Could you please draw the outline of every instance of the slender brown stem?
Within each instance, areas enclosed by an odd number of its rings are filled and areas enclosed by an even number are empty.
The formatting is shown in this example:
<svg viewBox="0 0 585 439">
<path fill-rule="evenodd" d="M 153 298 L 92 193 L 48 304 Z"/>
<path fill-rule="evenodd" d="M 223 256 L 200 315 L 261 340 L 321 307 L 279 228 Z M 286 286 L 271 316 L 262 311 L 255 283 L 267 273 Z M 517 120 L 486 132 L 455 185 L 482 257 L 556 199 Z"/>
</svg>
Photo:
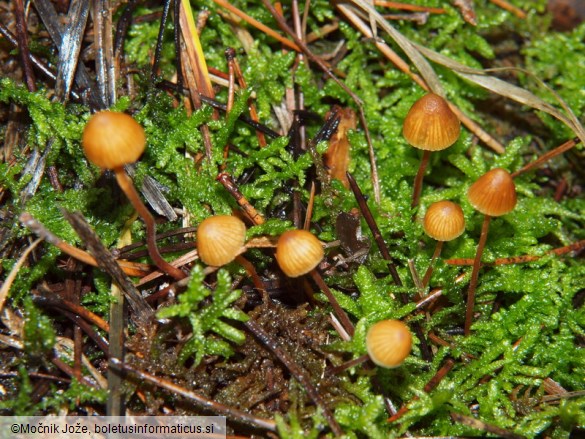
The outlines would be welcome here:
<svg viewBox="0 0 585 439">
<path fill-rule="evenodd" d="M 21 60 L 26 84 L 29 91 L 33 92 L 37 90 L 35 82 L 35 78 L 30 58 L 30 54 L 27 31 L 27 26 L 23 0 L 14 0 L 14 8 L 16 24 L 16 31 Z"/>
<path fill-rule="evenodd" d="M 276 431 L 276 425 L 274 421 L 270 419 L 256 417 L 243 411 L 216 402 L 189 390 L 163 378 L 158 377 L 133 367 L 116 358 L 112 357 L 110 360 L 110 366 L 122 371 L 127 372 L 137 377 L 141 380 L 155 385 L 172 393 L 188 399 L 201 408 L 220 414 L 236 421 L 242 422 L 252 426 L 271 431 Z"/>
<path fill-rule="evenodd" d="M 416 207 L 419 202 L 422 189 L 422 184 L 425 171 L 430 157 L 431 151 L 424 150 L 423 154 L 419 168 L 415 178 L 414 183 L 413 193 L 411 207 Z"/>
<path fill-rule="evenodd" d="M 422 285 L 423 290 L 428 284 L 430 280 L 433 270 L 435 260 L 438 258 L 442 250 L 443 245 L 444 241 L 437 241 L 437 243 L 428 268 L 423 278 Z"/>
<path fill-rule="evenodd" d="M 328 299 L 337 317 L 343 326 L 346 331 L 350 336 L 354 336 L 354 328 L 348 316 L 345 312 L 341 307 L 336 299 L 328 287 L 325 283 L 320 275 L 316 270 L 313 270 L 309 273 L 320 289 L 321 289 Z"/>
<path fill-rule="evenodd" d="M 514 178 L 521 174 L 526 172 L 541 165 L 551 159 L 569 150 L 581 142 L 579 138 L 575 137 L 575 138 L 569 140 L 561 145 L 550 151 L 544 154 L 536 160 L 527 164 L 519 170 L 510 175 Z"/>
<path fill-rule="evenodd" d="M 168 274 L 177 280 L 187 277 L 181 270 L 173 266 L 162 258 L 156 244 L 156 229 L 155 220 L 141 200 L 131 180 L 123 168 L 116 168 L 114 170 L 118 184 L 126 195 L 145 223 L 147 235 L 147 246 L 150 256 L 157 267 L 162 271 Z"/>
<path fill-rule="evenodd" d="M 348 361 L 340 365 L 330 369 L 330 373 L 334 375 L 336 375 L 350 368 L 360 364 L 370 359 L 369 355 L 367 354 L 366 354 L 356 358 Z"/>
<path fill-rule="evenodd" d="M 303 387 L 306 392 L 316 405 L 320 407 L 324 416 L 335 436 L 338 437 L 343 436 L 343 431 L 316 387 L 312 383 L 304 369 L 294 361 L 288 353 L 280 347 L 276 340 L 269 335 L 256 321 L 251 319 L 244 323 L 244 324 L 249 331 L 285 365 L 290 372 Z"/>
<path fill-rule="evenodd" d="M 346 172 L 349 184 L 359 206 L 361 212 L 372 233 L 379 250 L 383 257 L 387 262 L 387 264 L 395 285 L 399 286 L 403 285 L 398 273 L 395 265 L 373 216 L 362 192 L 353 176 L 348 172 Z M 399 296 L 404 304 L 408 303 L 408 299 L 402 292 Z"/>
<path fill-rule="evenodd" d="M 473 266 L 470 284 L 468 291 L 466 310 L 464 332 L 465 336 L 470 335 L 470 328 L 473 318 L 473 311 L 475 299 L 475 291 L 477 286 L 482 254 L 487 238 L 489 226 L 491 218 L 489 215 L 485 215 L 482 227 L 481 234 Z"/>
</svg>

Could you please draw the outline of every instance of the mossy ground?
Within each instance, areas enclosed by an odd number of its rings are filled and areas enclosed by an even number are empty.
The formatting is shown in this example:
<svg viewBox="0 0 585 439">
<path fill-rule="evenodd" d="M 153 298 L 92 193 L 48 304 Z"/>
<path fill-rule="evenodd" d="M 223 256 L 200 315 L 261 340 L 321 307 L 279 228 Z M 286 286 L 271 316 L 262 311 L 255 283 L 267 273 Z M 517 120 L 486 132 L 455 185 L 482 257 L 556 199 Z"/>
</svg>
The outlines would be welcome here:
<svg viewBox="0 0 585 439">
<path fill-rule="evenodd" d="M 362 125 L 346 134 L 351 147 L 349 168 L 364 194 L 404 285 L 396 286 L 364 220 L 360 234 L 349 218 L 358 217 L 356 197 L 340 181 L 323 179 L 321 157 L 329 144 L 318 142 L 312 154 L 301 148 L 316 136 L 333 104 L 358 110 L 356 102 L 311 61 L 302 60 L 267 35 L 230 16 L 211 1 L 192 2 L 194 13 L 210 12 L 200 34 L 207 66 L 227 73 L 224 48 L 234 47 L 249 89 L 238 92 L 228 116 L 206 105 L 192 112 L 165 86 L 176 74 L 172 20 L 166 25 L 159 72 L 152 80 L 150 70 L 162 9 L 154 1 L 138 5 L 125 38 L 125 73 L 118 78 L 116 110 L 132 113 L 147 131 L 148 149 L 134 170 L 139 188 L 147 177 L 161 183 L 165 199 L 181 214 L 176 221 L 159 220 L 158 234 L 196 225 L 209 215 L 239 212 L 237 202 L 216 179 L 220 169 L 232 175 L 242 193 L 268 221 L 250 228 L 247 237 L 276 236 L 303 221 L 313 182 L 317 186 L 310 227 L 329 246 L 319 270 L 356 327 L 354 338 L 344 342 L 328 321 L 329 303 L 309 281 L 286 279 L 275 263 L 272 250 L 254 249 L 246 253 L 270 299 L 258 289 L 242 266 L 235 262 L 209 275 L 198 260 L 187 266 L 192 277 L 187 285 L 153 303 L 162 322 L 145 337 L 129 321 L 126 362 L 222 404 L 277 421 L 278 435 L 293 438 L 330 434 L 325 417 L 286 367 L 245 329 L 244 321 L 254 319 L 305 370 L 344 432 L 351 437 L 478 435 L 486 432 L 452 420 L 452 412 L 528 437 L 567 437 L 585 427 L 585 265 L 579 253 L 556 255 L 550 252 L 585 239 L 584 161 L 580 146 L 515 179 L 519 200 L 514 212 L 492 221 L 480 275 L 472 336 L 461 335 L 471 267 L 445 263 L 447 259 L 473 259 L 483 219 L 466 200 L 466 190 L 483 172 L 498 166 L 513 172 L 576 135 L 557 119 L 487 92 L 440 66 L 434 66 L 449 99 L 507 147 L 504 154 L 495 154 L 466 129 L 452 148 L 432 155 L 425 178 L 420 208 L 411 209 L 412 184 L 421 156 L 400 135 L 407 109 L 425 92 L 394 66 L 329 1 L 312 1 L 305 20 L 307 35 L 333 23 L 338 28 L 310 44 L 311 51 L 327 58 L 347 86 L 361 99 L 376 158 L 381 202 L 375 203 L 367 139 Z M 0 253 L 4 280 L 34 237 L 18 218 L 26 211 L 62 240 L 81 248 L 85 244 L 64 218 L 62 210 L 82 212 L 106 247 L 113 249 L 127 231 L 133 242 L 144 243 L 145 231 L 110 174 L 87 164 L 79 141 L 91 109 L 80 99 L 65 104 L 54 97 L 53 83 L 38 75 L 36 92 L 26 90 L 17 52 L 4 39 L 0 41 L 0 121 L 4 147 L 0 172 Z M 75 301 L 108 321 L 112 282 L 102 271 L 74 262 L 48 243 L 41 243 L 25 262 L 11 285 L 0 327 L 0 414 L 103 413 L 108 392 L 89 376 L 89 370 L 55 344 L 58 337 L 74 340 L 94 368 L 105 376 L 107 357 L 94 339 L 77 329 L 60 306 L 47 306 L 46 296 Z M 533 73 L 504 72 L 500 76 L 553 103 L 555 98 L 533 78 L 545 81 L 580 118 L 584 108 L 585 24 L 563 33 L 551 30 L 544 0 L 510 2 L 528 12 L 523 20 L 489 2 L 476 2 L 477 27 L 470 25 L 450 2 L 436 0 L 413 2 L 446 9 L 444 14 L 431 14 L 424 25 L 402 20 L 391 23 L 409 39 L 476 69 L 513 65 Z M 432 360 L 424 360 L 419 339 L 402 367 L 386 371 L 365 363 L 333 375 L 330 369 L 365 353 L 365 333 L 374 322 L 392 317 L 420 327 L 432 350 Z M 423 276 L 436 244 L 424 234 L 420 219 L 429 203 L 445 198 L 462 204 L 467 224 L 465 234 L 445 246 L 433 272 L 429 292 L 443 291 L 440 299 L 420 313 L 414 309 L 418 291 L 408 263 Z M 139 414 L 208 414 L 191 402 L 129 378 L 122 389 L 129 409 Z M 32 8 L 29 18 L 29 47 L 54 70 L 59 54 Z M 303 93 L 305 110 L 296 116 L 295 134 L 303 126 L 307 141 L 303 143 L 275 113 L 292 93 Z M 248 98 L 256 104 L 259 122 L 281 134 L 261 149 L 254 128 L 238 119 L 248 114 Z M 191 235 L 181 232 L 160 242 L 170 261 L 192 249 Z M 232 4 L 275 30 L 277 23 L 260 1 L 237 1 Z M 43 178 L 35 185 L 31 156 L 44 156 Z M 149 262 L 143 246 L 120 251 L 128 259 Z M 430 392 L 423 391 L 426 383 L 452 361 L 452 368 Z M 494 260 L 526 255 L 541 256 L 528 263 L 494 264 Z M 1 2 L 3 24 L 15 31 L 10 3 Z M 156 294 L 167 285 L 157 280 L 140 288 L 144 295 Z M 265 435 L 230 419 L 228 423 L 235 433 Z M 410 408 L 398 421 L 389 424 L 390 406 Z M 209 128 L 212 152 L 206 157 L 203 124 Z M 227 87 L 217 85 L 217 101 L 227 102 Z M 55 365 L 55 357 L 71 366 L 69 375 Z M 293 16 L 288 4 L 283 4 L 286 21 Z M 90 51 L 85 61 L 95 79 Z M 116 24 L 124 14 L 121 6 L 113 17 Z M 403 293 L 409 299 L 406 305 L 394 298 Z"/>
</svg>

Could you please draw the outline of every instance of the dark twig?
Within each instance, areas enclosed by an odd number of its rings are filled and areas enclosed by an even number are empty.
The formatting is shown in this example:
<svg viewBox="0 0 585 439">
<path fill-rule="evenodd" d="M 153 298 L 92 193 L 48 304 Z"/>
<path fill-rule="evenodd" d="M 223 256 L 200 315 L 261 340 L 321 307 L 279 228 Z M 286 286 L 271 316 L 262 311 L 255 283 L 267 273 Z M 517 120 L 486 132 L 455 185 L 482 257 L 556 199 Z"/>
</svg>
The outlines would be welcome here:
<svg viewBox="0 0 585 439">
<path fill-rule="evenodd" d="M 391 275 L 395 284 L 400 287 L 403 286 L 395 265 L 373 216 L 361 191 L 357 183 L 351 174 L 347 171 L 346 175 L 351 188 L 362 213 L 373 235 L 377 245 L 383 257 L 386 261 Z M 432 361 L 432 353 L 427 342 L 421 326 L 418 322 L 413 322 L 412 327 L 414 331 L 421 343 L 421 351 L 423 358 L 427 361 Z M 409 300 L 405 293 L 398 294 L 402 303 L 407 304 Z"/>
<path fill-rule="evenodd" d="M 143 331 L 149 332 L 148 328 L 151 324 L 154 318 L 154 312 L 125 273 L 121 269 L 109 251 L 103 245 L 96 234 L 91 228 L 80 213 L 71 213 L 63 210 L 63 215 L 86 244 L 90 252 L 95 258 L 101 268 L 109 274 L 124 293 L 128 301 L 130 306 L 134 312 L 132 318 Z"/>
<path fill-rule="evenodd" d="M 497 435 L 499 437 L 505 439 L 524 439 L 524 436 L 513 433 L 494 425 L 486 423 L 478 419 L 471 417 L 465 416 L 459 413 L 451 412 L 450 414 L 453 421 L 473 428 L 478 430 Z"/>
<path fill-rule="evenodd" d="M 164 379 L 150 374 L 137 369 L 124 363 L 116 358 L 110 358 L 110 366 L 122 371 L 128 372 L 142 380 L 146 381 L 175 394 L 182 396 L 192 401 L 198 406 L 218 414 L 254 427 L 261 428 L 270 431 L 276 431 L 276 424 L 272 419 L 259 418 L 237 409 L 215 402 Z"/>
<path fill-rule="evenodd" d="M 36 91 L 35 78 L 30 58 L 30 51 L 28 45 L 27 25 L 26 22 L 23 0 L 14 0 L 14 8 L 16 24 L 17 44 L 20 53 L 21 61 L 27 87 L 30 92 Z"/>
<path fill-rule="evenodd" d="M 352 190 L 357 201 L 363 216 L 371 231 L 378 247 L 383 257 L 387 262 L 389 270 L 394 282 L 398 287 L 403 285 L 391 256 L 386 245 L 378 227 L 360 188 L 351 174 L 348 171 L 346 174 Z M 400 294 L 403 303 L 408 303 L 408 299 L 406 297 L 402 298 L 403 294 Z"/>
<path fill-rule="evenodd" d="M 155 80 L 158 75 L 158 70 L 161 58 L 164 35 L 164 31 L 167 23 L 171 2 L 173 0 L 165 0 L 164 2 L 162 14 L 160 21 L 159 32 L 157 36 L 157 42 L 155 47 L 154 58 L 151 71 L 151 82 L 155 83 Z"/>
<path fill-rule="evenodd" d="M 126 5 L 117 23 L 115 35 L 114 40 L 114 51 L 116 58 L 116 63 L 118 66 L 121 65 L 121 58 L 124 53 L 124 49 L 125 37 L 128 30 L 132 22 L 132 16 L 135 9 L 138 6 L 139 0 L 129 0 Z"/>
<path fill-rule="evenodd" d="M 40 294 L 34 295 L 33 300 L 36 304 L 68 311 L 75 315 L 80 317 L 89 322 L 95 325 L 104 332 L 109 332 L 110 328 L 109 324 L 101 318 L 83 306 L 75 304 L 67 300 L 59 299 L 51 289 L 48 286 L 42 285 L 39 289 Z"/>
<path fill-rule="evenodd" d="M 448 358 L 443 365 L 431 379 L 427 382 L 423 388 L 424 392 L 429 393 L 439 385 L 442 380 L 451 370 L 454 366 L 455 362 L 452 358 Z M 409 411 L 408 405 L 405 405 L 387 420 L 389 422 L 394 422 L 401 418 L 405 414 Z M 419 399 L 419 396 L 415 396 L 412 401 Z"/>
<path fill-rule="evenodd" d="M 327 298 L 341 324 L 347 333 L 351 336 L 353 336 L 355 331 L 352 323 L 348 316 L 339 304 L 337 300 L 323 280 L 321 276 L 315 268 L 309 273 L 315 282 Z"/>
<path fill-rule="evenodd" d="M 290 28 L 285 21 L 276 10 L 269 0 L 262 0 L 263 3 L 271 13 L 280 28 L 289 35 L 308 58 L 310 60 L 316 63 L 322 71 L 340 86 L 351 98 L 355 102 L 359 109 L 360 116 L 360 120 L 362 124 L 368 145 L 371 165 L 371 170 L 376 203 L 380 202 L 379 182 L 371 138 L 363 109 L 363 101 L 342 81 L 333 73 L 332 69 L 328 66 L 317 56 L 311 51 L 304 41 L 297 37 L 293 29 Z"/>
<path fill-rule="evenodd" d="M 519 170 L 511 174 L 513 178 L 514 178 L 521 174 L 538 167 L 549 160 L 569 150 L 580 143 L 582 141 L 577 137 L 576 137 L 566 142 L 552 150 L 544 154 L 536 160 L 527 164 Z"/>
<path fill-rule="evenodd" d="M 305 371 L 300 366 L 296 364 L 286 351 L 281 348 L 275 340 L 268 335 L 260 325 L 253 320 L 248 320 L 245 325 L 251 333 L 281 361 L 295 378 L 302 385 L 309 396 L 322 411 L 325 418 L 329 424 L 334 434 L 339 437 L 344 434 L 341 428 L 337 422 L 321 396 L 308 377 Z"/>
</svg>

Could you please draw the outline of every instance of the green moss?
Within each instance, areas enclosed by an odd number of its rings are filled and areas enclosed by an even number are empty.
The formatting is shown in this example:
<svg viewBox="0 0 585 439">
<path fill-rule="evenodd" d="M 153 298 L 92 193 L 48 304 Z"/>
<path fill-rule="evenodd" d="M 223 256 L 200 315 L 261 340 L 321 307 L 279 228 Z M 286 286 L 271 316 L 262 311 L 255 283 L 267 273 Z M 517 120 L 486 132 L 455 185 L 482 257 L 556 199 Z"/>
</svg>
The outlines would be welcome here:
<svg viewBox="0 0 585 439">
<path fill-rule="evenodd" d="M 396 288 L 389 275 L 387 264 L 374 246 L 363 263 L 344 268 L 331 258 L 328 281 L 336 298 L 356 323 L 355 337 L 347 342 L 330 333 L 327 351 L 331 363 L 364 355 L 366 330 L 379 319 L 398 318 L 416 322 L 448 343 L 438 348 L 430 365 L 421 359 L 419 340 L 401 369 L 383 370 L 355 366 L 338 378 L 353 400 L 331 401 L 331 408 L 348 437 L 392 437 L 404 435 L 479 435 L 477 430 L 452 422 L 450 412 L 462 413 L 526 436 L 567 437 L 570 430 L 584 424 L 582 395 L 564 399 L 559 404 L 546 402 L 542 383 L 551 378 L 569 391 L 583 390 L 584 364 L 585 310 L 577 304 L 585 281 L 585 269 L 580 258 L 549 256 L 548 251 L 585 238 L 585 201 L 582 196 L 555 197 L 556 176 L 564 175 L 571 187 L 581 185 L 578 150 L 552 160 L 548 173 L 533 171 L 515 178 L 520 201 L 513 213 L 492 220 L 480 274 L 475 321 L 469 338 L 452 334 L 463 322 L 470 268 L 445 263 L 444 258 L 474 258 L 483 218 L 466 200 L 466 190 L 483 172 L 498 166 L 514 172 L 538 156 L 535 139 L 548 149 L 573 136 L 560 122 L 539 113 L 543 126 L 505 128 L 506 152 L 499 156 L 479 145 L 466 129 L 452 149 L 431 155 L 419 208 L 411 209 L 412 183 L 420 162 L 420 152 L 409 146 L 400 133 L 407 110 L 424 92 L 380 54 L 375 46 L 339 15 L 327 0 L 312 1 L 306 21 L 308 33 L 335 18 L 340 26 L 321 46 L 310 45 L 315 52 L 325 53 L 343 39 L 345 55 L 333 66 L 344 74 L 343 81 L 361 98 L 377 162 L 381 193 L 380 204 L 374 202 L 368 147 L 362 126 L 348 134 L 351 150 L 350 170 L 359 183 L 405 286 Z M 239 23 L 252 38 L 244 45 L 212 1 L 201 3 L 212 12 L 200 36 L 208 65 L 226 71 L 224 47 L 234 47 L 250 88 L 237 94 L 231 113 L 217 117 L 208 105 L 191 113 L 149 83 L 150 64 L 159 25 L 158 21 L 133 23 L 125 45 L 127 59 L 142 73 L 135 75 L 137 94 L 131 99 L 123 96 L 114 108 L 132 111 L 146 130 L 149 146 L 134 171 L 138 187 L 148 175 L 163 185 L 171 205 L 186 209 L 194 226 L 211 214 L 230 214 L 238 205 L 216 179 L 220 167 L 239 181 L 241 193 L 267 218 L 267 223 L 249 229 L 248 236 L 277 236 L 292 225 L 289 217 L 292 191 L 297 191 L 303 204 L 309 201 L 309 183 L 314 177 L 314 162 L 310 154 L 292 155 L 290 138 L 282 136 L 260 149 L 254 129 L 237 119 L 247 113 L 248 98 L 253 97 L 262 123 L 280 130 L 272 108 L 282 105 L 288 88 L 303 91 L 306 108 L 322 119 L 334 103 L 360 110 L 345 91 L 308 61 L 295 65 L 295 54 L 249 25 Z M 15 164 L 0 163 L 0 181 L 14 219 L 3 225 L 19 238 L 28 233 L 17 224 L 18 215 L 26 210 L 67 243 L 84 245 L 63 217 L 60 209 L 81 210 L 106 246 L 113 245 L 133 210 L 110 176 L 87 164 L 80 146 L 81 131 L 90 111 L 85 107 L 51 101 L 48 90 L 31 93 L 13 81 L 1 79 L 0 101 L 26 107 L 31 120 L 25 139 L 29 148 L 48 152 L 47 165 L 56 167 L 64 192 L 57 192 L 45 176 L 34 195 L 23 203 L 20 196 L 32 176 L 23 174 L 28 157 L 17 155 Z M 567 34 L 548 31 L 549 18 L 542 14 L 547 1 L 511 1 L 529 13 L 524 21 L 488 2 L 476 2 L 477 28 L 464 21 L 458 9 L 442 1 L 417 1 L 413 3 L 446 8 L 446 14 L 432 14 L 424 26 L 401 21 L 392 22 L 408 38 L 472 67 L 490 66 L 500 61 L 498 39 L 511 33 L 517 63 L 551 86 L 580 117 L 585 107 L 584 80 L 578 67 L 585 63 L 584 24 Z M 157 317 L 170 320 L 168 335 L 178 328 L 192 334 L 182 348 L 180 361 L 200 365 L 206 356 L 217 355 L 229 363 L 245 337 L 239 323 L 248 317 L 236 306 L 243 292 L 232 289 L 231 280 L 244 272 L 232 263 L 209 278 L 197 264 L 187 289 L 174 304 L 160 310 Z M 399 293 L 413 299 L 418 292 L 407 264 L 411 259 L 420 275 L 426 270 L 435 245 L 412 215 L 421 216 L 429 204 L 444 198 L 461 203 L 467 222 L 465 235 L 445 245 L 442 256 L 436 263 L 430 288 L 442 288 L 442 298 L 431 314 L 416 314 L 413 304 L 404 305 L 395 298 Z M 50 353 L 59 327 L 26 297 L 43 277 L 61 280 L 62 273 L 54 266 L 59 252 L 47 245 L 36 265 L 21 269 L 11 289 L 11 305 L 24 308 L 27 355 Z M 354 196 L 338 182 L 322 182 L 314 202 L 312 227 L 325 242 L 336 241 L 336 215 L 356 207 Z M 75 382 L 41 407 L 27 403 L 33 388 L 26 371 L 20 368 L 20 386 L 13 399 L 0 407 L 21 414 L 52 410 L 69 401 L 103 402 L 105 394 L 88 390 Z M 449 98 L 488 131 L 495 132 L 480 104 L 491 95 L 443 68 L 434 65 Z M 318 437 L 327 426 L 321 413 L 313 411 L 309 418 L 294 402 L 288 414 L 276 418 L 281 437 Z M 101 316 L 109 315 L 110 279 L 96 272 L 93 278 L 94 290 L 82 298 L 82 303 Z M 161 61 L 161 78 L 170 78 L 175 71 L 171 21 L 168 21 Z M 270 251 L 250 250 L 247 256 L 261 274 L 271 278 L 278 274 Z M 276 30 L 279 26 L 259 1 L 233 1 L 234 5 Z M 455 366 L 433 392 L 425 393 L 423 388 L 449 358 L 455 358 Z M 410 408 L 398 423 L 388 423 L 383 397 Z M 552 103 L 553 97 L 528 75 L 518 74 L 519 83 Z M 526 264 L 492 265 L 496 258 L 535 254 L 543 257 Z M 200 128 L 207 123 L 212 141 L 211 156 L 193 163 L 206 152 Z M 312 139 L 322 122 L 308 121 L 307 138 Z M 132 225 L 134 240 L 145 237 L 141 221 Z M 225 145 L 234 145 L 239 150 L 224 157 Z M 10 271 L 16 260 L 4 259 L 3 270 Z M 161 225 L 159 231 L 180 227 L 177 222 Z M 226 91 L 221 88 L 216 99 L 226 101 Z M 390 39 L 386 42 L 402 56 L 402 52 Z M 322 307 L 329 306 L 322 295 L 317 295 Z M 284 4 L 285 18 L 290 16 L 289 4 Z M 139 9 L 136 14 L 160 11 Z M 330 257 L 338 248 L 327 248 Z M 363 222 L 362 233 L 370 236 Z"/>
</svg>

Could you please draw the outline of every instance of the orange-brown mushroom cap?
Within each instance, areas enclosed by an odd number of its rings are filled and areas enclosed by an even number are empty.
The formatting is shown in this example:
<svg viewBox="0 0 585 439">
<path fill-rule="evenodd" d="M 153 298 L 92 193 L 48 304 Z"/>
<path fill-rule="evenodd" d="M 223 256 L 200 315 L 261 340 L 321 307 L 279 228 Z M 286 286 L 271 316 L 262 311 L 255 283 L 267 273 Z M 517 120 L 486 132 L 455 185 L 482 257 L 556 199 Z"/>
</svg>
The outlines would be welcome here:
<svg viewBox="0 0 585 439">
<path fill-rule="evenodd" d="M 387 368 L 394 368 L 400 366 L 410 353 L 412 344 L 412 336 L 406 324 L 398 320 L 385 320 L 375 323 L 368 331 L 366 337 L 366 347 L 371 360 L 379 366 Z"/>
<path fill-rule="evenodd" d="M 447 148 L 457 141 L 460 133 L 460 120 L 450 108 L 447 103 L 441 96 L 431 93 L 424 96 L 414 103 L 407 115 L 404 121 L 403 128 L 403 134 L 408 143 L 419 149 L 431 151 L 439 151 Z"/>
<path fill-rule="evenodd" d="M 474 183 L 470 187 L 467 194 L 469 201 L 474 208 L 485 215 L 494 216 L 499 216 L 504 215 L 512 211 L 516 205 L 517 199 L 514 181 L 510 173 L 502 168 L 494 168 L 483 175 Z"/>
<path fill-rule="evenodd" d="M 315 268 L 324 257 L 324 252 L 322 244 L 315 235 L 305 230 L 290 230 L 283 233 L 277 241 L 275 257 L 280 267 L 285 274 L 290 277 L 299 277 L 309 272 Z"/>
<path fill-rule="evenodd" d="M 239 218 L 229 215 L 215 215 L 207 218 L 200 223 L 197 230 L 197 247 L 200 259 L 208 265 L 215 266 L 223 266 L 234 260 L 240 253 L 245 243 L 246 233 L 246 226 Z"/>
<path fill-rule="evenodd" d="M 102 168 L 109 169 L 115 169 L 137 161 L 144 151 L 146 143 L 144 128 L 128 114 L 109 111 L 101 111 L 91 116 L 83 131 L 82 142 L 85 154 L 89 161 Z"/>
<path fill-rule="evenodd" d="M 450 201 L 444 200 L 431 204 L 425 215 L 423 223 L 423 227 L 426 233 L 432 238 L 438 241 L 450 241 L 460 236 L 465 231 L 465 220 L 463 212 L 459 205 Z"/>
</svg>

